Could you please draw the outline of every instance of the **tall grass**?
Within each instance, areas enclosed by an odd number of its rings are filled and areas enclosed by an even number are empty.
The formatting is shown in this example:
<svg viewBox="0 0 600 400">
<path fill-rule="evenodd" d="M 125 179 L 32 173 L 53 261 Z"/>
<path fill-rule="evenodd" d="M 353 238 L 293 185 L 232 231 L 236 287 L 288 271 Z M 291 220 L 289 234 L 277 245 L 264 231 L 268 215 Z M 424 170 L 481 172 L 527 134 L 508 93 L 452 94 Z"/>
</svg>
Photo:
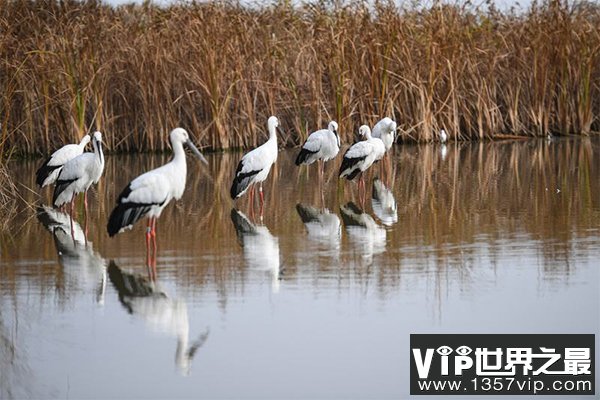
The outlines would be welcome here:
<svg viewBox="0 0 600 400">
<path fill-rule="evenodd" d="M 500 12 L 491 5 L 479 10 L 469 6 L 437 4 L 430 8 L 414 6 L 400 8 L 391 2 L 351 2 L 333 7 L 328 1 L 294 7 L 284 1 L 271 6 L 249 7 L 232 2 L 174 4 L 164 8 L 151 5 L 112 7 L 95 0 L 0 0 L 0 122 L 0 154 L 9 148 L 25 153 L 44 153 L 62 143 L 75 141 L 84 131 L 97 128 L 106 132 L 106 139 L 113 151 L 162 150 L 166 145 L 165 134 L 176 125 L 188 128 L 202 145 L 214 149 L 254 146 L 265 139 L 264 126 L 268 114 L 278 114 L 282 123 L 284 145 L 301 143 L 309 130 L 324 126 L 329 119 L 337 119 L 343 140 L 349 141 L 359 123 L 374 123 L 380 116 L 389 115 L 398 120 L 403 140 L 428 141 L 441 126 L 457 139 L 493 138 L 503 134 L 538 136 L 548 134 L 587 134 L 600 128 L 600 6 L 590 3 L 543 0 L 524 12 Z"/>
</svg>

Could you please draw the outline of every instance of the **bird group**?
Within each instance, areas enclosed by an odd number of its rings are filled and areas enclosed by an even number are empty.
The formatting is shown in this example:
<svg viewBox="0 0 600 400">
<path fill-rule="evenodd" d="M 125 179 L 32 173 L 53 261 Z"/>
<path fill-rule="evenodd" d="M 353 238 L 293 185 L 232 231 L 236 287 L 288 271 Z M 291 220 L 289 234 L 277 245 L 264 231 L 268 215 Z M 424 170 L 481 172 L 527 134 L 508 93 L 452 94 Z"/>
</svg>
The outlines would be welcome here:
<svg viewBox="0 0 600 400">
<path fill-rule="evenodd" d="M 209 164 L 196 147 L 186 129 L 176 128 L 170 132 L 169 137 L 174 157 L 166 164 L 143 174 L 134 179 L 122 190 L 108 219 L 107 230 L 110 237 L 129 229 L 142 218 L 147 218 L 146 243 L 148 263 L 156 262 L 156 223 L 162 212 L 170 201 L 180 199 L 185 189 L 187 171 L 184 144 L 204 163 Z M 97 183 L 102 175 L 105 166 L 101 132 L 95 132 L 91 135 L 85 135 L 79 144 L 69 144 L 54 152 L 37 170 L 36 181 L 41 188 L 55 183 L 52 205 L 61 208 L 69 204 L 72 228 L 75 198 L 82 192 L 84 196 L 87 235 L 87 192 L 91 185 Z M 374 126 L 372 131 L 366 124 L 359 127 L 359 135 L 365 139 L 355 143 L 345 152 L 339 171 L 339 177 L 351 180 L 360 175 L 359 184 L 359 197 L 361 189 L 365 191 L 363 173 L 376 162 L 382 160 L 394 143 L 397 124 L 391 118 L 385 117 Z M 277 136 L 278 118 L 272 115 L 267 122 L 269 137 L 265 143 L 244 155 L 237 166 L 230 190 L 231 199 L 235 200 L 250 190 L 250 202 L 254 205 L 255 187 L 258 186 L 261 217 L 264 203 L 263 184 L 278 156 Z M 317 130 L 308 136 L 295 160 L 296 165 L 308 165 L 317 162 L 320 178 L 324 173 L 324 163 L 333 159 L 338 155 L 341 145 L 337 123 L 331 120 L 327 129 Z M 93 152 L 84 152 L 85 147 L 91 140 Z"/>
</svg>

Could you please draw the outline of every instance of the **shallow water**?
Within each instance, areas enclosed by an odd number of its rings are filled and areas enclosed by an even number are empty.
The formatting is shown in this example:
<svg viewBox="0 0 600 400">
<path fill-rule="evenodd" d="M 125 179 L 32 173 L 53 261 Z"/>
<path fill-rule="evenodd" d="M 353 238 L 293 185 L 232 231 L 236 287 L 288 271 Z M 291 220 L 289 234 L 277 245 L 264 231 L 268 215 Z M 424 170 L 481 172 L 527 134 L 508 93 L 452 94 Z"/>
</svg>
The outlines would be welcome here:
<svg viewBox="0 0 600 400">
<path fill-rule="evenodd" d="M 328 165 L 322 191 L 316 181 L 316 167 L 299 169 L 293 165 L 295 151 L 281 151 L 276 168 L 265 185 L 266 206 L 261 224 L 257 208 L 252 216 L 246 198 L 234 205 L 228 197 L 229 183 L 241 154 L 210 154 L 208 169 L 188 158 L 188 186 L 182 200 L 166 209 L 158 223 L 157 281 L 151 283 L 145 263 L 144 223 L 110 240 L 105 231 L 107 218 L 117 194 L 131 178 L 168 160 L 168 156 L 107 156 L 106 174 L 90 196 L 89 246 L 83 244 L 83 202 L 79 202 L 74 244 L 69 232 L 68 217 L 50 209 L 24 209 L 12 223 L 11 234 L 2 236 L 0 264 L 0 397 L 83 398 L 199 398 L 408 398 L 409 333 L 599 333 L 600 179 L 600 143 L 599 139 L 554 140 L 396 147 L 386 180 L 389 191 L 369 179 L 367 199 L 361 204 L 355 184 L 337 185 L 333 167 Z M 11 164 L 25 200 L 49 204 L 50 192 L 33 193 L 35 162 Z M 371 201 L 372 186 L 380 188 L 381 202 Z"/>
</svg>

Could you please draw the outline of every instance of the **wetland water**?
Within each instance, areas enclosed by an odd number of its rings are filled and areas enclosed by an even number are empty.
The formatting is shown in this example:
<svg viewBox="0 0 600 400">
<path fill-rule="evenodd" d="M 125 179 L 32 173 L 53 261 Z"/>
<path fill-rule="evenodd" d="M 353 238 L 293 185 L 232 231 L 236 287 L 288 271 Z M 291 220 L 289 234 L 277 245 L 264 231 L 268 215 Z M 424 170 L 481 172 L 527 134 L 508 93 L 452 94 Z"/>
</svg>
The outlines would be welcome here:
<svg viewBox="0 0 600 400">
<path fill-rule="evenodd" d="M 598 333 L 600 317 L 599 291 L 600 225 L 600 140 L 595 138 L 554 141 L 529 141 L 394 147 L 387 192 L 379 203 L 371 200 L 372 181 L 368 181 L 369 196 L 361 206 L 354 183 L 338 189 L 335 172 L 341 160 L 327 166 L 323 191 L 314 181 L 317 167 L 299 169 L 292 164 L 297 150 L 283 150 L 265 188 L 266 207 L 263 221 L 249 218 L 247 199 L 238 200 L 239 215 L 228 197 L 230 181 L 241 154 L 209 154 L 209 168 L 188 157 L 188 185 L 182 200 L 166 209 L 158 223 L 157 281 L 150 283 L 145 265 L 144 223 L 110 240 L 105 232 L 107 219 L 118 193 L 131 178 L 168 160 L 169 156 L 109 156 L 102 182 L 90 192 L 89 246 L 82 245 L 83 203 L 79 202 L 74 244 L 66 216 L 51 210 L 24 209 L 13 222 L 10 234 L 2 237 L 0 259 L 0 398 L 97 398 L 407 398 L 409 391 L 409 333 Z M 37 161 L 10 164 L 26 200 L 49 204 L 50 192 L 39 195 L 24 188 L 33 188 Z M 384 206 L 394 198 L 397 210 Z"/>
</svg>

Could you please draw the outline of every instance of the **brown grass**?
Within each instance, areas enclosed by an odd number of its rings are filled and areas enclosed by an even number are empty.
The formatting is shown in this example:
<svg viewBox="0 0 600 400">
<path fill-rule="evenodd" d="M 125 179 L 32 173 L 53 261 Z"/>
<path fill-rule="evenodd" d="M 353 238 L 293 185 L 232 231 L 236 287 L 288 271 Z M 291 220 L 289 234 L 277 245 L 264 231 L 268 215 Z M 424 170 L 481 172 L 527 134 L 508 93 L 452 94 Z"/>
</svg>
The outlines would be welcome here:
<svg viewBox="0 0 600 400">
<path fill-rule="evenodd" d="M 0 0 L 0 123 L 0 155 L 10 149 L 23 153 L 43 153 L 63 143 L 75 141 L 83 131 L 97 128 L 105 131 L 108 144 L 114 151 L 164 150 L 166 133 L 175 126 L 187 127 L 202 145 L 214 149 L 254 146 L 265 139 L 265 118 L 276 113 L 282 122 L 284 145 L 300 144 L 308 131 L 324 126 L 330 118 L 339 121 L 342 139 L 349 142 L 357 126 L 389 114 L 399 122 L 402 140 L 429 141 L 441 126 L 457 139 L 481 139 L 503 134 L 538 136 L 547 134 L 586 134 L 600 130 L 600 7 L 592 4 L 543 0 L 522 13 L 500 12 L 492 7 L 480 11 L 467 6 L 438 5 L 429 9 L 401 8 L 382 1 L 371 7 L 359 1 L 331 8 L 320 3 L 292 8 L 287 1 L 268 7 L 244 7 L 234 3 L 177 4 L 164 8 L 148 5 L 113 8 L 98 1 Z"/>
</svg>

